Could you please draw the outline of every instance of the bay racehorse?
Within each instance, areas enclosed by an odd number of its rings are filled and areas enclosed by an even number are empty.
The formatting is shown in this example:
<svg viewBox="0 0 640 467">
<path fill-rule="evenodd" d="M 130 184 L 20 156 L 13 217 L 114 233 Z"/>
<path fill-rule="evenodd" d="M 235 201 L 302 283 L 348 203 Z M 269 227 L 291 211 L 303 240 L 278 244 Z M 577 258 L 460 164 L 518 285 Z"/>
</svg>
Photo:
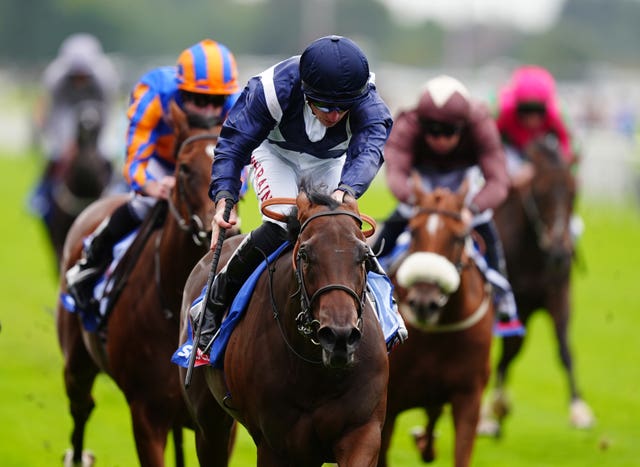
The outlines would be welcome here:
<svg viewBox="0 0 640 467">
<path fill-rule="evenodd" d="M 361 225 L 366 216 L 359 214 L 355 198 L 348 197 L 342 205 L 329 196 L 303 186 L 296 200 L 268 200 L 263 205 L 263 213 L 280 221 L 285 219 L 268 208 L 270 202 L 296 205 L 297 215 L 289 219 L 293 248 L 273 261 L 259 279 L 251 296 L 245 314 L 231 335 L 227 346 L 222 369 L 207 365 L 195 369 L 193 380 L 186 393 L 205 438 L 216 436 L 220 422 L 210 416 L 202 398 L 194 398 L 192 392 L 201 390 L 203 374 L 212 400 L 217 400 L 234 418 L 245 426 L 257 445 L 257 466 L 319 466 L 326 462 L 335 462 L 344 467 L 374 466 L 377 461 L 386 402 L 388 363 L 385 340 L 369 300 L 365 300 L 366 270 L 369 252 Z M 194 269 L 185 287 L 182 313 L 181 342 L 185 342 L 191 303 L 201 293 L 213 260 L 209 254 Z M 223 244 L 220 267 L 224 264 L 241 239 L 235 236 Z"/>
<path fill-rule="evenodd" d="M 379 466 L 387 466 L 386 455 L 389 448 L 396 418 L 401 412 L 414 408 L 424 408 L 428 417 L 426 429 L 414 432 L 414 438 L 424 463 L 435 460 L 434 429 L 445 405 L 451 404 L 455 430 L 454 466 L 461 467 L 470 465 L 483 393 L 490 374 L 490 349 L 492 337 L 493 305 L 491 289 L 470 254 L 472 232 L 461 214 L 468 185 L 464 181 L 457 193 L 444 188 L 437 188 L 431 192 L 423 192 L 419 178 L 414 178 L 415 212 L 409 222 L 410 240 L 407 252 L 391 267 L 390 274 L 395 286 L 399 308 L 409 330 L 409 339 L 390 354 L 390 375 L 386 419 L 383 432 Z"/>
<path fill-rule="evenodd" d="M 91 394 L 93 383 L 99 371 L 108 373 L 125 395 L 130 410 L 139 463 L 143 466 L 163 466 L 168 431 L 173 430 L 177 465 L 183 465 L 181 436 L 183 426 L 191 426 L 191 420 L 182 397 L 181 382 L 170 359 L 178 343 L 180 305 L 184 283 L 191 269 L 208 250 L 210 233 L 206 230 L 213 217 L 213 205 L 207 194 L 214 148 L 218 135 L 218 128 L 191 128 L 184 113 L 173 102 L 171 112 L 176 138 L 177 162 L 175 172 L 176 184 L 168 201 L 168 212 L 159 228 L 152 232 L 129 273 L 128 280 L 104 325 L 96 332 L 85 331 L 77 313 L 69 313 L 58 303 L 57 314 L 58 339 L 64 355 L 64 382 L 73 420 L 72 447 L 68 453 L 69 465 L 79 465 L 83 454 L 85 425 L 94 407 L 94 400 Z M 64 248 L 63 271 L 69 269 L 81 255 L 83 238 L 117 207 L 126 201 L 128 195 L 115 195 L 96 201 L 79 216 L 69 232 Z M 228 457 L 225 438 L 221 434 L 217 452 L 212 458 Z M 61 295 L 67 291 L 63 273 L 60 285 Z M 220 410 L 222 418 L 228 416 Z"/>
<path fill-rule="evenodd" d="M 571 311 L 571 270 L 575 252 L 574 240 L 570 228 L 576 193 L 576 182 L 572 166 L 564 161 L 555 142 L 548 138 L 535 141 L 527 150 L 525 155 L 535 171 L 533 177 L 521 187 L 512 187 L 505 203 L 495 212 L 495 220 L 504 245 L 508 273 L 517 304 L 519 316 L 525 327 L 535 310 L 545 310 L 552 317 L 560 360 L 567 374 L 570 402 L 570 421 L 574 426 L 584 428 L 591 426 L 594 419 L 591 409 L 582 399 L 576 381 L 568 338 L 568 329 Z M 494 412 L 482 423 L 481 430 L 496 435 L 500 433 L 503 420 L 511 407 L 505 389 L 509 367 L 520 351 L 524 341 L 524 336 L 511 336 L 502 339 L 502 347 L 496 370 L 494 391 L 490 409 L 484 412 Z"/>
<path fill-rule="evenodd" d="M 112 165 L 99 150 L 98 139 L 104 125 L 100 103 L 92 101 L 85 101 L 78 105 L 76 111 L 76 141 L 47 175 L 51 188 L 50 210 L 46 216 L 45 223 L 49 239 L 54 251 L 56 260 L 56 270 L 60 264 L 65 238 L 74 220 L 89 204 L 98 199 L 109 185 L 112 175 Z"/>
</svg>

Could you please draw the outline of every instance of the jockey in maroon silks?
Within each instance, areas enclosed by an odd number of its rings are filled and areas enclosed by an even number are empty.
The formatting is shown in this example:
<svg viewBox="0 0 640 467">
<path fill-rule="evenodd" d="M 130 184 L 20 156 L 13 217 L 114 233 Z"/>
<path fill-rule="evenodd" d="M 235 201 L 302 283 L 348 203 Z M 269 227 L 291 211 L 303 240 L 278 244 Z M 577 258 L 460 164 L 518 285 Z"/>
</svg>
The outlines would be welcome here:
<svg viewBox="0 0 640 467">
<path fill-rule="evenodd" d="M 374 252 L 383 257 L 391 253 L 398 237 L 405 229 L 412 214 L 411 185 L 410 179 L 414 170 L 420 173 L 424 189 L 431 190 L 441 186 L 456 191 L 465 179 L 470 180 L 470 188 L 466 207 L 463 211 L 463 218 L 482 236 L 487 248 L 486 257 L 488 266 L 501 274 L 506 281 L 506 264 L 500 240 L 492 218 L 493 210 L 505 200 L 509 189 L 509 181 L 504 154 L 496 124 L 485 104 L 471 97 L 467 88 L 460 81 L 448 76 L 439 76 L 427 82 L 416 106 L 398 114 L 385 148 L 387 182 L 392 193 L 399 201 L 397 208 L 386 221 L 373 247 Z M 495 296 L 499 319 L 496 330 L 501 335 L 521 333 L 523 329 L 517 317 L 515 303 L 510 292 L 503 297 Z"/>
</svg>

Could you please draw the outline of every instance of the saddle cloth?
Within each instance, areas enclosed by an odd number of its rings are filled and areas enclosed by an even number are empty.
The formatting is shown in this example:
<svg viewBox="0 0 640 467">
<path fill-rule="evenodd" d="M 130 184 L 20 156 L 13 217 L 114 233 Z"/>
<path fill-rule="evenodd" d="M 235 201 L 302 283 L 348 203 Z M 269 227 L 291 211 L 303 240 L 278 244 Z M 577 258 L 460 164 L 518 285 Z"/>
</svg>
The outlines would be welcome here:
<svg viewBox="0 0 640 467">
<path fill-rule="evenodd" d="M 265 261 L 254 271 L 238 293 L 221 325 L 220 330 L 211 347 L 210 357 L 203 354 L 198 348 L 194 366 L 209 364 L 217 368 L 223 369 L 224 357 L 226 346 L 235 327 L 243 316 L 254 288 L 259 278 L 269 263 L 273 261 L 289 246 L 289 242 L 285 242 Z M 367 275 L 367 298 L 372 304 L 383 332 L 388 349 L 392 348 L 399 340 L 400 319 L 393 296 L 393 287 L 387 276 L 370 271 Z M 193 346 L 193 340 L 191 324 L 189 320 L 187 341 L 178 348 L 172 358 L 172 362 L 185 368 L 188 367 L 190 356 Z M 206 284 L 200 295 L 192 303 L 192 307 L 201 306 L 206 288 Z"/>
<path fill-rule="evenodd" d="M 117 266 L 127 250 L 131 245 L 136 237 L 139 229 L 136 229 L 114 245 L 113 250 L 113 259 L 103 275 L 99 278 L 94 287 L 93 296 L 99 305 L 99 315 L 83 309 L 77 306 L 72 296 L 67 293 L 61 293 L 60 299 L 63 306 L 68 312 L 80 314 L 85 329 L 90 332 L 94 332 L 98 329 L 107 309 L 111 291 L 117 279 L 114 275 Z"/>
</svg>

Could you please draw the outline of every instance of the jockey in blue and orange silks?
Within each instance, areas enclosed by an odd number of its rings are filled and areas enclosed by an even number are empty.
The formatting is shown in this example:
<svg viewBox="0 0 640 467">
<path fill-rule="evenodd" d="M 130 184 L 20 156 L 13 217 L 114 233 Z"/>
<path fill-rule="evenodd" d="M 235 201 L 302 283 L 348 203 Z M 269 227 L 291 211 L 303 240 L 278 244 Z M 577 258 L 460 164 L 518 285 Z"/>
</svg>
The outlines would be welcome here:
<svg viewBox="0 0 640 467">
<path fill-rule="evenodd" d="M 524 149 L 537 138 L 552 135 L 557 139 L 563 159 L 568 163 L 574 163 L 577 158 L 569 128 L 562 114 L 556 90 L 555 80 L 549 71 L 541 67 L 533 65 L 527 65 L 516 69 L 513 73 L 510 80 L 500 91 L 498 98 L 496 122 L 502 138 L 505 144 L 509 171 L 516 185 L 519 185 L 518 179 L 533 175 L 528 172 L 520 173 L 520 169 L 524 169 L 522 162 Z"/>
<path fill-rule="evenodd" d="M 127 115 L 129 120 L 126 136 L 126 159 L 123 169 L 124 177 L 133 192 L 130 200 L 115 210 L 111 216 L 101 223 L 85 243 L 84 256 L 66 274 L 68 289 L 79 307 L 85 309 L 90 305 L 93 285 L 111 259 L 111 252 L 114 244 L 136 228 L 159 199 L 167 199 L 176 182 L 173 174 L 175 167 L 175 136 L 169 120 L 170 103 L 174 101 L 186 112 L 190 123 L 208 128 L 225 119 L 229 111 L 239 96 L 238 74 L 235 58 L 226 46 L 210 39 L 206 39 L 186 49 L 180 54 L 176 66 L 157 67 L 143 75 L 132 91 Z"/>
</svg>

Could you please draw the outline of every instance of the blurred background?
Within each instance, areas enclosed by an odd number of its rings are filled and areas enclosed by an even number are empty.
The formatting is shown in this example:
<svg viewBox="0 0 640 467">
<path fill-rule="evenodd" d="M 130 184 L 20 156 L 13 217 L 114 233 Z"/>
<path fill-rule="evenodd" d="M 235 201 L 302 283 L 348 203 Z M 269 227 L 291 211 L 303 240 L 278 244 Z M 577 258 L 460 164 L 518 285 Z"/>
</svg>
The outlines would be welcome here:
<svg viewBox="0 0 640 467">
<path fill-rule="evenodd" d="M 42 70 L 55 56 L 63 39 L 74 32 L 89 32 L 97 36 L 116 63 L 122 77 L 120 111 L 115 112 L 110 126 L 113 136 L 109 139 L 114 158 L 122 159 L 127 94 L 139 76 L 153 66 L 173 64 L 181 50 L 207 36 L 226 44 L 237 55 L 242 81 L 280 59 L 299 53 L 313 39 L 331 33 L 346 35 L 357 41 L 367 53 L 380 91 L 394 112 L 414 102 L 421 83 L 443 71 L 464 81 L 478 97 L 490 100 L 516 65 L 531 63 L 547 67 L 559 81 L 560 95 L 583 148 L 584 159 L 581 176 L 588 194 L 618 200 L 635 195 L 638 163 L 635 145 L 640 94 L 640 55 L 636 52 L 640 39 L 640 0 L 541 0 L 534 2 L 515 2 L 504 0 L 342 0 L 152 0 L 95 2 L 87 0 L 10 0 L 0 3 L 0 146 L 20 152 L 34 143 L 33 118 Z"/>
</svg>

